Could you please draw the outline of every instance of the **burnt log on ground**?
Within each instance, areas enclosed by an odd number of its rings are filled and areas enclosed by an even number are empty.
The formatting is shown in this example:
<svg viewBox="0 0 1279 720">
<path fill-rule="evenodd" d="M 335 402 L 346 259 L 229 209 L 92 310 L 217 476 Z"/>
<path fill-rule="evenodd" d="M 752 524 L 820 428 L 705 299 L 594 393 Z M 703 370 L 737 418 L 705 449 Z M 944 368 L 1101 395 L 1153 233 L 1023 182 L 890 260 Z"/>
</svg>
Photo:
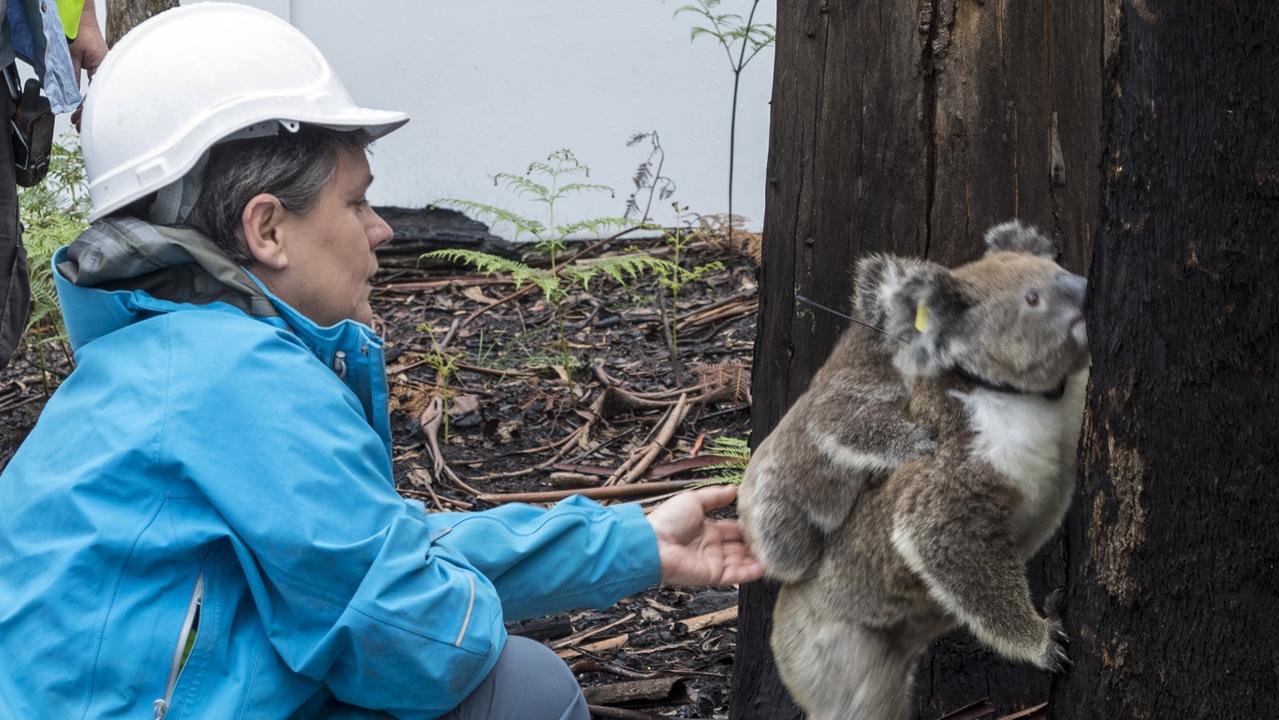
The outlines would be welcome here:
<svg viewBox="0 0 1279 720">
<path fill-rule="evenodd" d="M 378 248 L 379 263 L 386 267 L 419 267 L 419 255 L 436 250 L 460 248 L 479 251 L 516 260 L 519 256 L 513 243 L 491 233 L 488 226 L 458 211 L 434 206 L 418 209 L 385 206 L 374 209 L 390 225 L 395 234 L 392 242 Z M 422 262 L 421 267 L 445 266 L 451 263 L 427 260 Z"/>
</svg>

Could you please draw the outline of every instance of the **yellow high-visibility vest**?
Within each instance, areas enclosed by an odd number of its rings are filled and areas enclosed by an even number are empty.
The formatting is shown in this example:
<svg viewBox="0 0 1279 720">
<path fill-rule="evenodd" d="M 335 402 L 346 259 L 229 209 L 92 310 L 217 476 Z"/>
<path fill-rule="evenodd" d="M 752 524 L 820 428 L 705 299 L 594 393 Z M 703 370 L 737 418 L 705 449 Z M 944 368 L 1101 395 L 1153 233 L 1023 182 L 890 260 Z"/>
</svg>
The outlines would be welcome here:
<svg viewBox="0 0 1279 720">
<path fill-rule="evenodd" d="M 64 30 L 64 32 L 68 40 L 74 40 L 77 36 L 80 17 L 86 0 L 57 0 L 57 8 Z"/>
</svg>

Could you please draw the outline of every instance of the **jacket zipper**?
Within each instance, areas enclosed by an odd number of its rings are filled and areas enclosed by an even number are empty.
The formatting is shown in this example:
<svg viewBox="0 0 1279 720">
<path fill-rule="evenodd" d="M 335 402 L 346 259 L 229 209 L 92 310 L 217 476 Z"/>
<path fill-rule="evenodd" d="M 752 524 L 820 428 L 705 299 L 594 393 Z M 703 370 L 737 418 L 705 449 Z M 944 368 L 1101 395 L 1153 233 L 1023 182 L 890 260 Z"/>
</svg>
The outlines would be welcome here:
<svg viewBox="0 0 1279 720">
<path fill-rule="evenodd" d="M 470 596 L 465 616 L 461 627 L 454 643 L 454 647 L 460 647 L 471 621 L 476 594 L 475 581 L 473 575 L 467 574 L 466 577 L 470 584 Z"/>
<path fill-rule="evenodd" d="M 170 708 L 171 700 L 186 659 L 186 649 L 199 614 L 203 592 L 203 574 L 201 573 L 197 578 L 193 592 L 174 652 L 169 673 L 165 692 L 163 697 L 155 700 L 153 704 L 153 720 L 163 720 Z"/>
</svg>

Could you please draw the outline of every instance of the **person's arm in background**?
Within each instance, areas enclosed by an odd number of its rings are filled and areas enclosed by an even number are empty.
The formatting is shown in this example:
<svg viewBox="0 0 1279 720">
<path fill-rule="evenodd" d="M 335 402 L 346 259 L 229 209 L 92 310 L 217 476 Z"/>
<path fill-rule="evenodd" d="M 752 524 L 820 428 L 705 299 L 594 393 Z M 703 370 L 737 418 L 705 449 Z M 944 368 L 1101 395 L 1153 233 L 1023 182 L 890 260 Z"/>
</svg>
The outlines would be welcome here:
<svg viewBox="0 0 1279 720">
<path fill-rule="evenodd" d="M 80 77 L 83 69 L 91 80 L 107 53 L 108 47 L 100 29 L 96 13 L 94 0 L 85 0 L 80 16 L 77 33 L 73 41 L 68 44 L 77 83 L 81 88 Z"/>
</svg>

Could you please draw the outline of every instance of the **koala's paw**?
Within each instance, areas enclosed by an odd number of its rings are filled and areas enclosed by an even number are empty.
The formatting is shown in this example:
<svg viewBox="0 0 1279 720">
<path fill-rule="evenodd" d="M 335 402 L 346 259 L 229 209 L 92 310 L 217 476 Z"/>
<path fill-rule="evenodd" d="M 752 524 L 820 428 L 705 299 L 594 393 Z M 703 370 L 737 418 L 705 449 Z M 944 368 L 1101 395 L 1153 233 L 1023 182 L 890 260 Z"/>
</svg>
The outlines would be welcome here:
<svg viewBox="0 0 1279 720">
<path fill-rule="evenodd" d="M 1038 663 L 1040 667 L 1055 673 L 1064 672 L 1074 664 L 1067 655 L 1066 648 L 1071 641 L 1063 626 L 1060 615 L 1065 603 L 1065 593 L 1063 588 L 1057 588 L 1047 597 L 1044 602 L 1046 638 L 1045 649 Z"/>
</svg>

